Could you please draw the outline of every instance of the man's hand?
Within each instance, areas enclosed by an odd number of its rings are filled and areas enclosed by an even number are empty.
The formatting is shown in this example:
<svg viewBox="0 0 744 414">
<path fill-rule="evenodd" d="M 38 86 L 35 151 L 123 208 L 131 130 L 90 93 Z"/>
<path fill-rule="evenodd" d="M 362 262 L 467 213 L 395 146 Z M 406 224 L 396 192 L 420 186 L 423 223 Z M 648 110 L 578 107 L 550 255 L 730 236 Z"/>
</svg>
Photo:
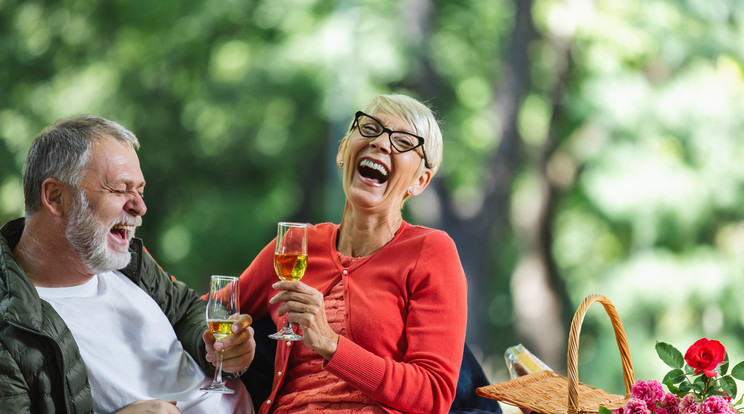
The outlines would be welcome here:
<svg viewBox="0 0 744 414">
<path fill-rule="evenodd" d="M 176 401 L 168 401 L 157 399 L 153 400 L 137 401 L 125 407 L 115 414 L 177 414 L 181 412 L 176 406 Z"/>
<path fill-rule="evenodd" d="M 248 367 L 254 358 L 256 345 L 254 337 L 254 330 L 250 325 L 252 322 L 252 317 L 246 314 L 241 314 L 231 328 L 232 334 L 216 342 L 212 333 L 208 330 L 202 335 L 208 352 L 205 359 L 210 362 L 217 368 L 217 351 L 223 351 L 223 362 L 222 371 L 228 373 L 238 373 Z"/>
</svg>

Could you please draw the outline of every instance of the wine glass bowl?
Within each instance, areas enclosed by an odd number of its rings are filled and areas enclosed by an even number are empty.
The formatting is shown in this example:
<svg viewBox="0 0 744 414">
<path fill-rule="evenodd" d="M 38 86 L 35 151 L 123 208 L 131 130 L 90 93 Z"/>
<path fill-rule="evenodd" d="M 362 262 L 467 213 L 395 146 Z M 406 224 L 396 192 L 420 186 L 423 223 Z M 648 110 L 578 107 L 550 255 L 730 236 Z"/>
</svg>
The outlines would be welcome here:
<svg viewBox="0 0 744 414">
<path fill-rule="evenodd" d="M 239 315 L 238 292 L 239 278 L 232 276 L 211 275 L 210 280 L 210 289 L 206 312 L 206 316 L 207 324 L 215 339 L 219 340 L 232 334 L 231 327 L 237 319 Z M 217 351 L 218 359 L 218 363 L 213 381 L 210 385 L 199 389 L 199 390 L 229 394 L 235 393 L 234 391 L 226 386 L 222 379 L 222 361 L 223 351 Z"/>
<path fill-rule="evenodd" d="M 308 257 L 307 246 L 307 242 L 308 228 L 306 223 L 280 222 L 278 226 L 276 244 L 274 258 L 274 270 L 281 281 L 299 281 L 303 276 L 306 270 Z M 295 333 L 289 323 L 288 315 L 285 315 L 282 329 L 268 337 L 277 340 L 296 341 L 301 340 L 303 337 Z"/>
</svg>

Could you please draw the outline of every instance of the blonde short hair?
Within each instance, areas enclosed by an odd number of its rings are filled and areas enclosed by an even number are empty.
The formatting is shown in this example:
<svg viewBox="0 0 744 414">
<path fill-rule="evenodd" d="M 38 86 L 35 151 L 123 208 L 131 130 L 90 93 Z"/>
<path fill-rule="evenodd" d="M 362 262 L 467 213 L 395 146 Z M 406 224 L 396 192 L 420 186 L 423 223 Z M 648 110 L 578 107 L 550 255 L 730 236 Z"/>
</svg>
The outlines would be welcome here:
<svg viewBox="0 0 744 414">
<path fill-rule="evenodd" d="M 424 138 L 423 149 L 433 176 L 441 165 L 443 149 L 443 139 L 438 121 L 429 107 L 415 99 L 401 94 L 393 94 L 391 95 L 376 95 L 361 111 L 373 116 L 379 113 L 389 114 L 400 117 L 413 127 L 415 134 Z M 354 124 L 352 119 L 347 136 L 351 134 Z M 345 140 L 342 152 L 346 152 L 348 140 Z M 422 164 L 421 170 L 425 164 L 422 158 Z"/>
</svg>

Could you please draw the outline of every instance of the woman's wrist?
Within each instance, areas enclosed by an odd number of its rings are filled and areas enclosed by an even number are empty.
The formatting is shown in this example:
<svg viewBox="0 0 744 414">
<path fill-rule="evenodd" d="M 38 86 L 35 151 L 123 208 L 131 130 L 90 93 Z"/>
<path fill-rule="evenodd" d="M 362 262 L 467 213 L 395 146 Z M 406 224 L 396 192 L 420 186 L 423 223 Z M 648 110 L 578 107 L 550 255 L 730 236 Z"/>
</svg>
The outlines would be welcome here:
<svg viewBox="0 0 744 414">
<path fill-rule="evenodd" d="M 339 335 L 334 333 L 332 337 L 316 350 L 319 354 L 327 360 L 330 361 L 336 351 L 338 347 Z"/>
</svg>

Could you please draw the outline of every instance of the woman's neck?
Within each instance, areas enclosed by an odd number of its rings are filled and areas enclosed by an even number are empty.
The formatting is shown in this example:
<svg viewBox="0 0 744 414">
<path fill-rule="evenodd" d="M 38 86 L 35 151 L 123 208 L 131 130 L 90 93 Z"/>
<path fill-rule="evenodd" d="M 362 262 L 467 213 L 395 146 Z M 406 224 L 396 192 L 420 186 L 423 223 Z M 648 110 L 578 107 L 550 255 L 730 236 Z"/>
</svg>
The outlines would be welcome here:
<svg viewBox="0 0 744 414">
<path fill-rule="evenodd" d="M 389 243 L 393 239 L 403 223 L 402 217 L 399 213 L 390 215 L 375 215 L 361 214 L 352 210 L 347 204 L 339 228 L 337 239 L 337 248 L 338 252 L 347 257 L 365 257 L 373 254 Z"/>
</svg>

